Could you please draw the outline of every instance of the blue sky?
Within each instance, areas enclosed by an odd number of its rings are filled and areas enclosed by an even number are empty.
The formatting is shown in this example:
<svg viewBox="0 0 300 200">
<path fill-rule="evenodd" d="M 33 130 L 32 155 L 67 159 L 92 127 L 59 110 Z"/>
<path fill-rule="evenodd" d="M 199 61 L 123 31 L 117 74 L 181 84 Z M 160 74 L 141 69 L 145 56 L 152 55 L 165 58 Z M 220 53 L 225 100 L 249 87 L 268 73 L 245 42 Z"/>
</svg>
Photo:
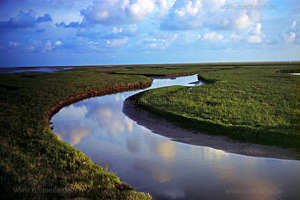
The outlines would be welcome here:
<svg viewBox="0 0 300 200">
<path fill-rule="evenodd" d="M 77 65 L 139 64 L 156 63 L 181 63 L 214 62 L 265 61 L 281 61 L 300 60 L 300 0 L 295 0 L 142 0 L 89 0 L 85 1 L 57 0 L 43 0 L 39 1 L 27 0 L 14 0 L 6 1 L 0 0 L 0 67 L 36 66 Z"/>
</svg>

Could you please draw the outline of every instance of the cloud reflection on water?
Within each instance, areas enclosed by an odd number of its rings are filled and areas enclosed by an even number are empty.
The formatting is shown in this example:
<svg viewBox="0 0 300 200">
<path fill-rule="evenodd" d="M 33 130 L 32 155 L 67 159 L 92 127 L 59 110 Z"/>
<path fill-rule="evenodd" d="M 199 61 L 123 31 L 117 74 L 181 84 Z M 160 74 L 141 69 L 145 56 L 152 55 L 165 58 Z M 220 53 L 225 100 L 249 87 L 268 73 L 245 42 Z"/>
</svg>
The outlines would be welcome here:
<svg viewBox="0 0 300 200">
<path fill-rule="evenodd" d="M 165 140 L 167 141 L 158 142 L 156 146 L 159 157 L 167 164 L 169 164 L 173 162 L 176 155 L 176 147 L 175 143 L 169 140 Z"/>
<path fill-rule="evenodd" d="M 130 153 L 139 153 L 141 150 L 141 144 L 140 137 L 130 136 L 126 139 L 127 149 L 128 149 Z"/>
<path fill-rule="evenodd" d="M 169 181 L 175 177 L 176 177 L 175 173 L 170 170 L 166 168 L 163 168 L 155 163 L 147 161 L 136 160 L 138 161 L 134 163 L 132 167 L 136 172 L 142 172 L 155 180 L 155 182 L 160 183 L 164 183 Z"/>
<path fill-rule="evenodd" d="M 82 138 L 88 137 L 94 130 L 95 125 L 92 121 L 84 120 L 85 116 L 88 112 L 85 106 L 80 107 L 76 107 L 72 105 L 66 108 L 68 109 L 63 109 L 53 122 L 60 122 L 55 124 L 53 132 L 58 136 L 59 140 L 60 139 L 68 142 L 73 146 L 81 142 Z"/>
</svg>

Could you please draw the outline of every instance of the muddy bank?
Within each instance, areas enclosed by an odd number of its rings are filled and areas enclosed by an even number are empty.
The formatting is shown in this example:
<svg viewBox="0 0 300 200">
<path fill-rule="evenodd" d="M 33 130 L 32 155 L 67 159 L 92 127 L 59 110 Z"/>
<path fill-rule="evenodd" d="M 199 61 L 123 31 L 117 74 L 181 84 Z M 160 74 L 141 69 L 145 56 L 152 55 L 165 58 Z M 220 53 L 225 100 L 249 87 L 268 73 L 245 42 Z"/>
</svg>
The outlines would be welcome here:
<svg viewBox="0 0 300 200">
<path fill-rule="evenodd" d="M 50 121 L 51 117 L 57 113 L 60 109 L 64 107 L 83 100 L 89 98 L 99 96 L 121 92 L 128 91 L 136 90 L 146 88 L 151 86 L 152 82 L 152 80 L 149 82 L 144 84 L 138 83 L 134 84 L 130 84 L 122 86 L 117 86 L 105 88 L 94 89 L 83 92 L 77 94 L 71 95 L 68 97 L 55 104 L 51 105 L 51 107 L 47 112 L 48 117 L 48 121 Z M 181 73 L 169 75 L 153 75 L 153 77 L 166 77 L 170 78 L 174 77 L 187 76 L 202 73 L 218 71 L 216 70 L 204 70 L 204 71 L 185 73 Z M 112 74 L 119 74 L 121 73 L 116 73 L 113 71 L 107 71 L 103 72 L 99 72 L 99 73 Z M 152 75 L 148 75 L 140 74 L 149 77 Z"/>
<path fill-rule="evenodd" d="M 142 84 L 142 83 L 129 84 L 121 86 L 116 86 L 103 88 L 95 89 L 90 90 L 83 92 L 77 94 L 71 95 L 55 104 L 51 105 L 51 107 L 47 112 L 48 117 L 48 121 L 50 121 L 51 117 L 57 113 L 60 109 L 64 107 L 83 100 L 89 98 L 99 96 L 121 92 L 128 91 L 136 90 L 146 88 L 151 86 L 152 82 L 151 80 L 150 82 Z"/>
<path fill-rule="evenodd" d="M 230 139 L 227 136 L 211 135 L 207 133 L 191 131 L 183 128 L 179 128 L 176 124 L 170 122 L 163 118 L 153 114 L 137 106 L 125 103 L 123 107 L 123 113 L 134 121 L 150 130 L 154 133 L 170 138 L 171 140 L 188 144 L 200 146 L 209 147 L 231 153 L 249 156 L 257 157 L 272 158 L 294 160 L 300 160 L 300 153 L 295 151 L 294 149 L 286 149 L 274 146 L 269 146 L 251 143 L 246 143 Z"/>
</svg>

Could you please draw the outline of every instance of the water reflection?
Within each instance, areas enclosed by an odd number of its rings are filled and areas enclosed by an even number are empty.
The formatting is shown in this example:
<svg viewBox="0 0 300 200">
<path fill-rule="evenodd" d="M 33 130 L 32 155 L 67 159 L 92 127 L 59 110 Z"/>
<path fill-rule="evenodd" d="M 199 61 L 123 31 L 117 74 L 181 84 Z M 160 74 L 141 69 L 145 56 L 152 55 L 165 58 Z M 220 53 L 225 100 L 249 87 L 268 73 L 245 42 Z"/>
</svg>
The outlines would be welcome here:
<svg viewBox="0 0 300 200">
<path fill-rule="evenodd" d="M 300 181 L 300 162 L 261 158 L 255 158 L 232 154 L 210 148 L 178 143 L 160 135 L 154 134 L 146 128 L 138 124 L 122 113 L 123 100 L 137 92 L 132 91 L 85 100 L 64 108 L 52 118 L 54 128 L 53 132 L 57 134 L 60 139 L 66 141 L 92 159 L 96 163 L 104 167 L 107 163 L 111 170 L 117 173 L 121 180 L 130 184 L 138 191 L 148 192 L 156 199 L 295 199 L 300 196 L 298 185 Z M 186 85 L 197 80 L 197 76 L 163 80 L 154 80 L 152 88 L 175 84 Z M 275 192 L 279 189 L 284 192 Z M 134 117 L 139 118 L 139 114 Z"/>
</svg>

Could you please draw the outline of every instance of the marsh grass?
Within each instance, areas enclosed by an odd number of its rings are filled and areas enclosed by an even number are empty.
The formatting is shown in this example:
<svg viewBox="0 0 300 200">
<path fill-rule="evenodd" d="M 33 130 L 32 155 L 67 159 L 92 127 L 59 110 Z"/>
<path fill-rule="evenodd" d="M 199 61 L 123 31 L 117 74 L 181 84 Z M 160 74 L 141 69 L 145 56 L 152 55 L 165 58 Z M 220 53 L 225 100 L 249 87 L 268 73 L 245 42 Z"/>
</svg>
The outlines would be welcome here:
<svg viewBox="0 0 300 200">
<path fill-rule="evenodd" d="M 47 111 L 54 104 L 71 95 L 92 89 L 126 85 L 136 83 L 145 83 L 151 80 L 143 76 L 113 75 L 98 74 L 105 69 L 76 69 L 72 72 L 37 73 L 29 74 L 24 73 L 6 74 L 0 74 L 0 142 L 0 178 L 2 199 L 49 199 L 79 197 L 105 199 L 151 199 L 150 195 L 137 192 L 128 185 L 120 182 L 119 178 L 112 172 L 97 165 L 79 151 L 72 147 L 64 141 L 60 141 L 56 135 L 52 133 L 48 121 Z M 64 189 L 68 192 L 61 193 L 36 192 L 39 189 Z M 30 78 L 22 79 L 29 76 Z"/>
<path fill-rule="evenodd" d="M 300 67 L 296 65 L 286 66 L 250 66 L 235 68 L 231 70 L 220 70 L 216 72 L 203 73 L 199 75 L 199 79 L 206 81 L 206 85 L 194 87 L 191 89 L 181 86 L 174 86 L 150 90 L 142 93 L 133 97 L 141 103 L 140 105 L 147 109 L 174 121 L 179 125 L 194 130 L 207 132 L 211 134 L 216 134 L 227 135 L 231 138 L 247 142 L 296 148 L 300 149 L 300 94 L 300 76 L 292 76 L 286 73 L 276 73 L 276 71 L 283 70 L 290 70 L 297 71 Z M 158 101 L 177 102 L 159 106 L 151 103 L 151 101 Z"/>
<path fill-rule="evenodd" d="M 299 67 L 297 63 L 286 67 L 279 63 L 250 63 L 215 63 L 211 64 L 180 64 L 131 67 L 131 66 L 108 68 L 84 68 L 76 67 L 70 72 L 0 74 L 0 192 L 2 199 L 55 199 L 76 197 L 98 199 L 151 199 L 150 195 L 134 191 L 128 184 L 120 182 L 119 178 L 109 170 L 108 165 L 105 169 L 93 163 L 90 159 L 67 143 L 58 139 L 49 126 L 47 112 L 52 105 L 69 96 L 93 89 L 140 83 L 146 83 L 151 80 L 140 75 L 167 75 L 197 73 L 202 71 L 219 70 L 219 72 L 201 73 L 198 79 L 206 80 L 208 84 L 190 89 L 179 86 L 167 87 L 138 94 L 149 109 L 158 111 L 158 114 L 194 130 L 200 130 L 218 134 L 227 134 L 233 138 L 261 143 L 298 147 L 299 143 L 300 94 L 299 87 L 299 77 L 274 72 L 285 69 L 295 69 L 291 66 Z M 43 189 L 66 189 L 67 193 L 51 193 L 17 192 L 13 189 Z M 156 105 L 147 105 L 147 102 L 172 102 L 172 104 Z M 100 74 L 109 71 L 115 74 Z"/>
<path fill-rule="evenodd" d="M 118 68 L 118 69 L 114 71 L 114 73 L 119 74 L 132 74 L 150 76 L 177 76 L 185 74 L 186 75 L 193 74 L 197 74 L 198 72 L 205 71 L 209 71 L 215 69 L 220 69 L 218 70 L 224 69 L 235 68 L 234 66 L 230 66 L 226 67 L 217 65 L 216 66 L 208 64 L 172 64 L 168 65 L 162 65 L 154 66 L 146 67 L 148 66 L 126 67 Z"/>
</svg>

